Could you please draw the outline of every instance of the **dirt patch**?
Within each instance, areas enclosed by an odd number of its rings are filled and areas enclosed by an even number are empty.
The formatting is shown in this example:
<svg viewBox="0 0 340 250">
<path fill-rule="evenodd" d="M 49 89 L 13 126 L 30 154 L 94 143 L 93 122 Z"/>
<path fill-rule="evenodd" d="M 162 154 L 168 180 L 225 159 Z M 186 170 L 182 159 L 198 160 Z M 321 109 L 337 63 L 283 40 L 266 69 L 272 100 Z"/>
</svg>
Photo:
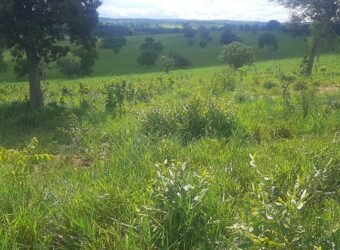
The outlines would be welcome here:
<svg viewBox="0 0 340 250">
<path fill-rule="evenodd" d="M 340 90 L 340 86 L 338 85 L 334 86 L 323 86 L 319 87 L 319 92 L 325 94 L 331 93 L 335 93 L 339 91 Z"/>
</svg>

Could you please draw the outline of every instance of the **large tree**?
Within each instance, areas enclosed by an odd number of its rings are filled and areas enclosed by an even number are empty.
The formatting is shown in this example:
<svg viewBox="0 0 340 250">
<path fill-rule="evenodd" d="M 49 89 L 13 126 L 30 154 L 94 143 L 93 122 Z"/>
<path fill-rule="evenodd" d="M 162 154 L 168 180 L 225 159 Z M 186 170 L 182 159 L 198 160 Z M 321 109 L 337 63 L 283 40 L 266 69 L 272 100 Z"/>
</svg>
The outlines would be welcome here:
<svg viewBox="0 0 340 250">
<path fill-rule="evenodd" d="M 304 73 L 307 75 L 311 75 L 313 69 L 315 58 L 323 42 L 334 35 L 335 31 L 335 27 L 340 20 L 340 0 L 273 0 L 280 3 L 286 7 L 292 10 L 292 20 L 296 22 L 312 21 L 315 28 L 313 34 L 313 42 L 311 50 Z"/>
<path fill-rule="evenodd" d="M 69 51 L 69 47 L 60 43 L 66 33 L 70 42 L 73 43 L 87 51 L 91 51 L 95 49 L 95 40 L 92 35 L 92 31 L 98 21 L 98 16 L 97 9 L 101 4 L 101 0 L 1 0 L 0 5 L 0 38 L 7 48 L 11 49 L 12 55 L 16 60 L 26 60 L 29 80 L 30 101 L 32 108 L 39 108 L 43 106 L 43 99 L 40 82 L 41 74 L 40 67 L 41 63 L 50 63 L 66 55 Z"/>
</svg>

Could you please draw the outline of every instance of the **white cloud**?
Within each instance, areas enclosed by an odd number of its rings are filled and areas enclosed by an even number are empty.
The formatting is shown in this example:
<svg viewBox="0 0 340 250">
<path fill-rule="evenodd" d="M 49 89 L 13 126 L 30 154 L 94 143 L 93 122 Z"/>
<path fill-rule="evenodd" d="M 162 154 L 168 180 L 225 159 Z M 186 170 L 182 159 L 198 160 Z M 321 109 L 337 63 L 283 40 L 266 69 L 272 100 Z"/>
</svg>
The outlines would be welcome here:
<svg viewBox="0 0 340 250">
<path fill-rule="evenodd" d="M 105 0 L 99 10 L 101 16 L 105 17 L 160 18 L 200 19 L 217 19 L 262 21 L 266 21 L 273 19 L 284 21 L 288 20 L 288 11 L 282 7 L 268 0 L 185 0 Z"/>
</svg>

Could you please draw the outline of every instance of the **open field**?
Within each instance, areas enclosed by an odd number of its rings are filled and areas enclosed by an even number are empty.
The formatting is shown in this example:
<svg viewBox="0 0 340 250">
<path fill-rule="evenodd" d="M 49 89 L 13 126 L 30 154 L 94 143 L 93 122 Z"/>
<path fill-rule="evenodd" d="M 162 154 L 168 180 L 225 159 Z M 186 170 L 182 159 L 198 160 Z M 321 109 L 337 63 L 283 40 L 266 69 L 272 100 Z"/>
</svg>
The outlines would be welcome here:
<svg viewBox="0 0 340 250">
<path fill-rule="evenodd" d="M 116 55 L 110 50 L 98 49 L 98 59 L 94 67 L 93 77 L 100 76 L 124 75 L 133 73 L 136 74 L 140 73 L 157 72 L 164 71 L 159 62 L 156 66 L 149 67 L 138 65 L 136 59 L 140 54 L 139 48 L 147 36 L 133 36 L 127 38 L 127 46 L 122 49 L 120 53 Z M 199 45 L 200 38 L 198 33 L 196 35 L 193 46 L 189 46 L 187 41 L 183 34 L 177 34 L 155 35 L 151 36 L 157 41 L 161 41 L 164 47 L 163 54 L 174 51 L 187 57 L 192 63 L 192 68 L 208 67 L 222 64 L 218 59 L 222 46 L 220 43 L 221 32 L 212 32 L 213 41 L 209 42 L 206 48 L 201 48 Z M 309 48 L 309 43 L 302 38 L 293 38 L 290 34 L 286 34 L 279 32 L 275 33 L 279 41 L 279 49 L 275 52 L 271 52 L 265 49 L 258 49 L 258 38 L 261 32 L 254 36 L 251 32 L 244 32 L 238 31 L 237 33 L 242 41 L 247 45 L 252 46 L 255 50 L 255 57 L 256 61 L 260 61 L 273 59 L 296 58 L 301 58 L 305 55 Z M 10 68 L 4 73 L 0 73 L 0 83 L 5 82 L 16 82 L 17 80 L 13 71 L 14 64 L 11 61 L 8 51 L 4 56 Z M 48 79 L 60 79 L 64 78 L 56 68 L 54 64 L 51 64 L 48 74 Z"/>
<path fill-rule="evenodd" d="M 340 177 L 340 55 L 323 55 L 318 63 L 318 69 L 312 79 L 301 78 L 298 73 L 301 58 L 263 61 L 237 71 L 214 65 L 219 49 L 217 38 L 201 53 L 195 53 L 200 48 L 190 49 L 184 46 L 185 40 L 179 37 L 174 43 L 168 36 L 159 36 L 167 50 L 172 48 L 190 57 L 197 69 L 173 71 L 169 74 L 161 73 L 136 74 L 157 69 L 140 69 L 132 59 L 136 56 L 142 37 L 129 38 L 129 49 L 123 49 L 118 60 L 101 50 L 94 74 L 99 77 L 71 80 L 51 80 L 43 84 L 46 107 L 39 111 L 32 111 L 27 104 L 27 83 L 0 84 L 0 248 L 5 249 L 79 249 L 334 249 L 340 249 L 340 209 L 339 205 Z M 284 42 L 275 58 L 302 56 L 304 42 Z M 6 81 L 15 81 L 11 76 L 2 75 Z M 267 55 L 257 52 L 258 58 L 267 59 Z M 52 70 L 51 77 L 56 79 L 59 75 Z M 292 81 L 285 82 L 286 75 L 291 76 Z M 249 44 L 257 43 L 249 36 Z M 112 76 L 131 72 L 135 74 Z"/>
</svg>

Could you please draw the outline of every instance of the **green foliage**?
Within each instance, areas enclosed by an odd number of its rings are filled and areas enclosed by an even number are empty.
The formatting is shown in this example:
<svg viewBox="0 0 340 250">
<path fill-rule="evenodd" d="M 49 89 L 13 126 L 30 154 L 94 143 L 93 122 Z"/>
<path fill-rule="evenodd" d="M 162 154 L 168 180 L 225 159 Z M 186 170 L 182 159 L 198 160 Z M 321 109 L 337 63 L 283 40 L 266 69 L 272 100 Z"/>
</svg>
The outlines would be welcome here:
<svg viewBox="0 0 340 250">
<path fill-rule="evenodd" d="M 174 63 L 174 67 L 182 69 L 190 67 L 192 64 L 190 60 L 186 57 L 173 51 L 169 52 L 169 57 L 173 59 Z"/>
<path fill-rule="evenodd" d="M 141 56 L 137 58 L 137 60 L 138 64 L 143 65 L 152 66 L 150 65 L 155 65 L 156 62 L 159 57 L 160 53 L 163 49 L 163 47 L 161 43 L 159 42 L 155 42 L 153 38 L 149 37 L 148 36 L 145 40 L 145 41 L 140 47 L 140 49 L 142 52 Z"/>
<path fill-rule="evenodd" d="M 220 43 L 224 45 L 226 45 L 230 44 L 234 42 L 241 42 L 241 40 L 236 34 L 231 31 L 233 30 L 228 30 L 230 29 L 226 30 L 222 33 L 220 40 Z"/>
<path fill-rule="evenodd" d="M 271 33 L 264 33 L 260 35 L 259 38 L 258 43 L 259 41 L 259 48 L 264 48 L 266 46 L 270 46 L 268 47 L 275 51 L 278 49 L 278 41 L 275 35 Z"/>
<path fill-rule="evenodd" d="M 100 48 L 105 49 L 112 49 L 115 55 L 117 55 L 123 47 L 127 45 L 127 41 L 125 37 L 115 37 L 111 38 L 104 38 L 101 42 Z"/>
<path fill-rule="evenodd" d="M 81 48 L 77 49 L 72 52 L 74 56 L 76 56 L 80 58 L 79 74 L 83 76 L 85 75 L 89 75 L 91 74 L 93 70 L 92 68 L 94 64 L 97 57 L 97 53 L 95 49 L 93 48 Z"/>
<path fill-rule="evenodd" d="M 0 47 L 0 73 L 6 71 L 7 67 L 7 65 L 4 60 L 3 55 L 3 51 Z"/>
<path fill-rule="evenodd" d="M 328 248 L 331 249 L 336 246 L 337 228 L 337 223 L 328 220 L 320 224 L 317 222 L 312 223 L 305 219 L 314 215 L 308 210 L 313 204 L 316 195 L 321 192 L 325 194 L 327 189 L 319 188 L 319 185 L 333 185 L 338 186 L 337 181 L 327 179 L 330 174 L 339 174 L 331 160 L 323 169 L 318 170 L 311 168 L 311 170 L 305 169 L 298 170 L 296 174 L 296 179 L 292 186 L 287 187 L 282 191 L 277 185 L 280 180 L 261 173 L 258 169 L 255 158 L 251 155 L 251 171 L 256 172 L 259 177 L 260 182 L 257 184 L 252 184 L 252 193 L 253 197 L 249 220 L 246 224 L 237 223 L 231 229 L 239 233 L 241 236 L 250 240 L 251 244 L 245 242 L 240 246 L 248 248 L 254 247 L 259 248 L 292 249 Z M 336 201 L 332 198 L 327 202 L 328 206 L 325 216 L 329 216 Z M 323 209 L 320 203 L 318 209 Z"/>
<path fill-rule="evenodd" d="M 98 17 L 97 8 L 101 5 L 101 1 L 97 0 L 88 2 L 84 0 L 56 2 L 51 3 L 48 1 L 31 1 L 27 0 L 23 1 L 8 0 L 4 0 L 0 6 L 0 36 L 6 47 L 11 48 L 13 52 L 14 59 L 21 60 L 25 59 L 29 75 L 30 93 L 30 100 L 31 106 L 37 109 L 43 107 L 43 97 L 40 82 L 41 64 L 53 62 L 67 54 L 69 47 L 61 43 L 67 33 L 69 37 L 69 41 L 83 47 L 84 51 L 94 50 L 95 44 L 95 40 L 92 36 L 92 31 L 98 21 Z M 88 65 L 94 65 L 89 61 L 94 60 L 92 52 L 85 60 L 83 51 L 81 58 L 81 73 L 86 75 L 89 71 Z M 14 23 L 8 20 L 16 20 Z M 25 53 L 25 57 L 21 56 Z"/>
<path fill-rule="evenodd" d="M 170 69 L 174 66 L 174 59 L 168 56 L 162 56 L 161 58 L 161 62 L 164 68 L 166 73 L 169 73 Z"/>
<path fill-rule="evenodd" d="M 57 66 L 62 74 L 63 74 L 69 78 L 70 78 L 73 76 L 81 75 L 80 74 L 80 67 L 81 63 L 79 58 L 74 56 L 68 56 L 62 58 L 57 61 Z"/>
<path fill-rule="evenodd" d="M 155 203 L 151 209 L 150 220 L 153 230 L 153 237 L 157 248 L 176 249 L 183 249 L 199 247 L 200 248 L 209 246 L 209 236 L 206 229 L 209 221 L 211 219 L 204 204 L 204 200 L 206 195 L 209 190 L 210 182 L 210 175 L 206 172 L 198 173 L 190 168 L 187 163 L 173 162 L 166 161 L 162 164 L 156 164 L 157 175 L 152 179 L 152 183 L 150 188 L 151 198 Z"/>
<path fill-rule="evenodd" d="M 232 43 L 224 46 L 221 52 L 220 57 L 223 62 L 226 63 L 232 67 L 236 69 L 243 67 L 241 66 L 252 64 L 254 61 L 254 53 L 252 48 L 244 45 L 238 42 L 234 42 Z"/>
<path fill-rule="evenodd" d="M 157 107 L 141 112 L 139 118 L 142 124 L 142 128 L 146 134 L 165 136 L 176 135 L 180 137 L 185 143 L 208 136 L 215 137 L 220 137 L 228 139 L 232 134 L 235 124 L 232 105 L 224 100 L 215 99 L 211 97 L 204 98 L 200 95 L 196 95 L 182 106 L 178 107 L 164 106 L 166 107 Z"/>
</svg>

